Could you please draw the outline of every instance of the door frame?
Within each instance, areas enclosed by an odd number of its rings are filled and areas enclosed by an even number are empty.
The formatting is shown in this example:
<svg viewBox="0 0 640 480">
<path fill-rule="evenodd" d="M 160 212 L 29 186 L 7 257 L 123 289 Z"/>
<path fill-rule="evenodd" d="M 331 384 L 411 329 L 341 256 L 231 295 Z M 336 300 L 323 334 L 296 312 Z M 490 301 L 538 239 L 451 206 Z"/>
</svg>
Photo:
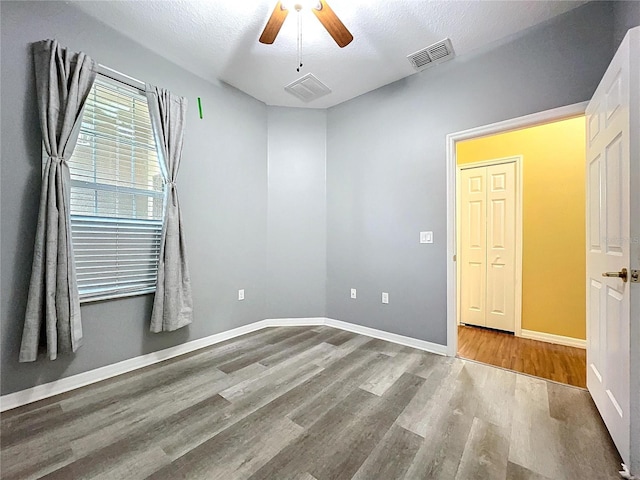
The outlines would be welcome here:
<svg viewBox="0 0 640 480">
<path fill-rule="evenodd" d="M 457 199 L 456 182 L 457 172 L 456 143 L 459 141 L 531 127 L 584 115 L 588 101 L 548 110 L 508 120 L 448 134 L 446 138 L 447 209 L 447 356 L 456 356 L 458 349 L 458 312 L 457 303 L 458 291 L 457 264 L 455 257 L 457 250 L 456 214 L 457 206 L 456 197 Z"/>
<path fill-rule="evenodd" d="M 514 334 L 521 337 L 522 303 L 522 266 L 523 222 L 523 155 L 512 155 L 514 156 L 479 161 L 456 165 L 456 254 L 456 259 L 460 257 L 460 253 L 457 249 L 460 243 L 459 233 L 457 227 L 458 220 L 460 212 L 459 191 L 458 190 L 461 171 L 469 169 L 486 167 L 503 164 L 511 163 L 515 163 L 515 212 L 516 216 L 515 223 L 515 305 Z M 461 280 L 460 267 L 460 262 L 456 261 L 456 324 L 460 326 L 460 284 Z"/>
</svg>

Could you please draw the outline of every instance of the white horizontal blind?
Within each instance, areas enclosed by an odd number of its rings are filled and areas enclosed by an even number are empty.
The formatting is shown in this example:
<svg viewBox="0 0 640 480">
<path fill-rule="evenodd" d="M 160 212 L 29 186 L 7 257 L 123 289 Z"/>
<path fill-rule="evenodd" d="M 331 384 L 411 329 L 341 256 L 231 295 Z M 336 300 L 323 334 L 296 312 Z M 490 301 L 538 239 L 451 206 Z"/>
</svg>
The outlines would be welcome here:
<svg viewBox="0 0 640 480">
<path fill-rule="evenodd" d="M 163 182 L 156 151 L 146 97 L 136 89 L 117 81 L 98 75 L 86 102 L 78 142 L 72 156 L 68 161 L 71 175 L 71 216 L 72 236 L 80 300 L 108 298 L 150 292 L 155 289 L 163 212 Z"/>
</svg>

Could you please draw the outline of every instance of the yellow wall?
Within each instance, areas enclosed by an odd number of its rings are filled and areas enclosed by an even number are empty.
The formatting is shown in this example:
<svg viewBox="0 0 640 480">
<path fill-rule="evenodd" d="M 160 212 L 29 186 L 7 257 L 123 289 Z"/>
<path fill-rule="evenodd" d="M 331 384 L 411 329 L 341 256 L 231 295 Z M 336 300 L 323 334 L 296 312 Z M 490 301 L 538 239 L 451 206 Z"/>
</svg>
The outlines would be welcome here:
<svg viewBox="0 0 640 480">
<path fill-rule="evenodd" d="M 459 142 L 456 147 L 458 164 L 489 160 L 517 155 L 523 155 L 523 276 L 522 329 L 586 339 L 585 286 L 585 118 L 581 117 L 521 130 Z"/>
</svg>

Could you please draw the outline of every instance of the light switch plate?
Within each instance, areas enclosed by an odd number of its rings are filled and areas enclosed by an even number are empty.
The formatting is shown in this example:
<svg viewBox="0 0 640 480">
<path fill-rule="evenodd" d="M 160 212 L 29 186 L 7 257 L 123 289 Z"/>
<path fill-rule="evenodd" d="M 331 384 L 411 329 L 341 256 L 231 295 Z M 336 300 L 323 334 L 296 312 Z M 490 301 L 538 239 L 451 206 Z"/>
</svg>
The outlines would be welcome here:
<svg viewBox="0 0 640 480">
<path fill-rule="evenodd" d="M 420 243 L 423 244 L 432 244 L 433 242 L 433 232 L 431 231 L 427 231 L 423 232 L 420 232 Z"/>
<path fill-rule="evenodd" d="M 389 294 L 386 292 L 382 292 L 382 303 L 384 304 L 388 304 L 389 302 Z"/>
<path fill-rule="evenodd" d="M 239 289 L 238 292 L 238 300 L 240 301 L 245 299 L 245 290 L 243 289 Z"/>
<path fill-rule="evenodd" d="M 357 292 L 355 288 L 352 288 L 350 294 L 351 299 L 356 299 L 357 297 Z"/>
</svg>

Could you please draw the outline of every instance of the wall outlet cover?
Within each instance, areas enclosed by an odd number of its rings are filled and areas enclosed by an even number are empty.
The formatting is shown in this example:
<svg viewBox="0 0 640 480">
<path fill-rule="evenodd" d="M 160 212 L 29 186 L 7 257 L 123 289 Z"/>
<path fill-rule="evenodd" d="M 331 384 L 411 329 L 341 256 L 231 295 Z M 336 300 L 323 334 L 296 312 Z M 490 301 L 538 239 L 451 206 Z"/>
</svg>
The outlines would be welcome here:
<svg viewBox="0 0 640 480">
<path fill-rule="evenodd" d="M 357 292 L 355 288 L 352 288 L 350 293 L 350 297 L 353 299 L 356 299 L 357 297 Z"/>
<path fill-rule="evenodd" d="M 382 303 L 384 304 L 388 304 L 389 302 L 389 294 L 386 292 L 382 292 Z"/>
<path fill-rule="evenodd" d="M 240 301 L 245 299 L 245 291 L 244 289 L 240 289 L 239 291 L 238 289 L 238 300 Z"/>
</svg>

